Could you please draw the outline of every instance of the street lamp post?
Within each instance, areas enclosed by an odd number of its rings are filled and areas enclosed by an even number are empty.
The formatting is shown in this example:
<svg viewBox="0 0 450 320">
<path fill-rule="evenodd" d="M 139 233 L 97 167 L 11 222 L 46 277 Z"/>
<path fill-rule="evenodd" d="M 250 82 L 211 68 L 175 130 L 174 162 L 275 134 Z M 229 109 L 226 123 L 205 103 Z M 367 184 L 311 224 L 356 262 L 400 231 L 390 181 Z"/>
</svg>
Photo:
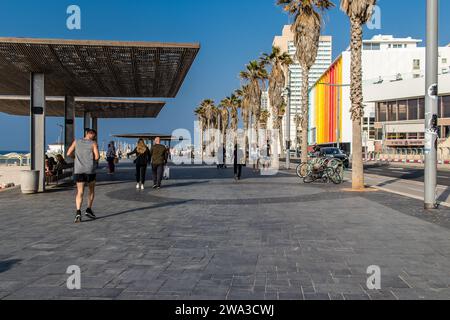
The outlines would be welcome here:
<svg viewBox="0 0 450 320">
<path fill-rule="evenodd" d="M 291 82 L 291 70 L 288 70 L 288 84 L 286 88 L 287 105 L 286 116 L 286 169 L 290 169 L 290 155 L 291 133 Z"/>
<path fill-rule="evenodd" d="M 425 209 L 433 209 L 437 208 L 436 192 L 437 182 L 437 146 L 438 130 L 437 121 L 438 117 L 437 113 L 438 107 L 438 4 L 438 0 L 427 0 L 427 14 L 426 69 L 425 126 L 425 162 L 424 205 Z"/>
</svg>

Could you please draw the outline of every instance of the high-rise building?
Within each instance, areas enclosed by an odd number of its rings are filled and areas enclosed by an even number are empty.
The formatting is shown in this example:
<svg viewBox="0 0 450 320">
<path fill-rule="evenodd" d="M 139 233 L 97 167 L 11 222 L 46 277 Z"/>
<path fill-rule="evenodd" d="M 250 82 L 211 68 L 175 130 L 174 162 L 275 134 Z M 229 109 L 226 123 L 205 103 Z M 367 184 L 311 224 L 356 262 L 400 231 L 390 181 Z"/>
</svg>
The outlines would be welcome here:
<svg viewBox="0 0 450 320">
<path fill-rule="evenodd" d="M 289 82 L 287 85 L 291 91 L 290 105 L 291 111 L 291 127 L 290 131 L 291 145 L 294 149 L 299 142 L 297 138 L 299 134 L 296 129 L 296 125 L 294 120 L 297 113 L 301 113 L 301 101 L 302 71 L 300 66 L 295 59 L 296 48 L 294 44 L 294 36 L 290 25 L 285 25 L 281 36 L 275 36 L 272 46 L 276 46 L 280 48 L 282 52 L 288 52 L 294 60 L 294 64 L 289 67 L 290 75 L 286 77 Z M 311 87 L 328 68 L 332 61 L 332 36 L 321 36 L 320 39 L 318 53 L 316 61 L 309 73 L 309 84 Z M 283 134 L 286 134 L 286 118 L 283 121 Z"/>
<path fill-rule="evenodd" d="M 363 132 L 363 143 L 368 152 L 375 151 L 382 146 L 388 146 L 397 144 L 402 146 L 406 145 L 419 147 L 423 145 L 424 125 L 423 97 L 425 96 L 425 48 L 417 46 L 423 41 L 410 38 L 396 38 L 390 35 L 378 35 L 369 40 L 363 40 L 362 64 L 363 74 L 363 90 L 365 114 L 362 120 Z M 328 69 L 314 85 L 310 93 L 309 145 L 330 146 L 339 144 L 344 151 L 351 152 L 352 130 L 350 91 L 350 75 L 351 53 L 349 49 L 341 53 Z M 440 80 L 444 81 L 450 74 L 450 47 L 440 47 L 439 52 L 439 66 Z M 448 115 L 446 98 L 441 96 L 442 115 Z M 445 128 L 446 123 L 440 122 L 442 134 L 447 135 L 449 129 Z M 445 96 L 448 92 L 442 91 L 440 86 L 440 95 Z M 407 107 L 411 99 L 411 108 Z M 385 141 L 386 139 L 403 141 Z"/>
</svg>

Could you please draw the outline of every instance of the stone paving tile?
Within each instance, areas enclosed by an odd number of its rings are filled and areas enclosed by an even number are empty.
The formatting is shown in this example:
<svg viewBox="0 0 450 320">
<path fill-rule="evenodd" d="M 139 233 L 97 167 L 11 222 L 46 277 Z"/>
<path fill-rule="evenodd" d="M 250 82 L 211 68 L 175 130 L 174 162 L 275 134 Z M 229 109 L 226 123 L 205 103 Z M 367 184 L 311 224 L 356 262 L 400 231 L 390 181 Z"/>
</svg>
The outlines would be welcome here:
<svg viewBox="0 0 450 320">
<path fill-rule="evenodd" d="M 365 293 L 357 294 L 348 293 L 344 293 L 343 295 L 345 300 L 371 300 L 370 296 L 369 295 Z"/>
<path fill-rule="evenodd" d="M 343 191 L 341 186 L 319 184 L 301 185 L 295 176 L 281 174 L 273 177 L 255 176 L 246 168 L 242 182 L 234 183 L 231 172 L 207 168 L 173 168 L 172 180 L 165 182 L 163 190 L 136 192 L 133 183 L 132 170 L 122 163 L 114 177 L 100 174 L 95 206 L 99 220 L 72 225 L 74 189 L 70 188 L 42 195 L 21 195 L 17 190 L 0 193 L 0 214 L 2 221 L 0 232 L 0 299 L 204 299 L 340 299 L 450 299 L 450 224 L 450 210 L 443 208 L 430 215 L 423 210 L 420 201 L 382 192 L 354 193 Z M 79 265 L 82 273 L 82 291 L 70 291 L 65 288 L 66 270 L 69 265 Z M 382 291 L 370 291 L 365 288 L 367 266 L 380 265 L 382 273 Z"/>
<path fill-rule="evenodd" d="M 330 295 L 327 293 L 305 293 L 304 295 L 304 299 L 307 300 L 330 300 Z"/>
</svg>

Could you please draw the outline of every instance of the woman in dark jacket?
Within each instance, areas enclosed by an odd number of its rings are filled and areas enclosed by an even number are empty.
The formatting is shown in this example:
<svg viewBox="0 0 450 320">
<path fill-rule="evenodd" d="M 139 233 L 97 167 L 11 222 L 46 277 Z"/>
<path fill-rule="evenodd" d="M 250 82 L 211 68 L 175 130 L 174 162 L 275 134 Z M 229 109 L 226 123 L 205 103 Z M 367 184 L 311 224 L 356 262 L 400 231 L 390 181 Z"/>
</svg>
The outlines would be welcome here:
<svg viewBox="0 0 450 320">
<path fill-rule="evenodd" d="M 136 160 L 134 161 L 136 165 L 136 180 L 137 182 L 136 189 L 144 190 L 144 186 L 145 182 L 147 167 L 151 160 L 150 151 L 146 145 L 143 139 L 140 139 L 136 147 L 133 152 L 127 154 L 128 156 L 136 154 Z"/>
</svg>

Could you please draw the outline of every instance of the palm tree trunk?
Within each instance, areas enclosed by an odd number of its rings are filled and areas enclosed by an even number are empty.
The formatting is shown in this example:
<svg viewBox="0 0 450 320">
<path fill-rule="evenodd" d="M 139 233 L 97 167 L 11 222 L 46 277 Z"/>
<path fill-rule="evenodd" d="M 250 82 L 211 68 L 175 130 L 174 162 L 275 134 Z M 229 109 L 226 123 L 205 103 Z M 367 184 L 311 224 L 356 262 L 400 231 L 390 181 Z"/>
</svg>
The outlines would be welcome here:
<svg viewBox="0 0 450 320">
<path fill-rule="evenodd" d="M 364 111 L 363 108 L 362 80 L 362 42 L 363 28 L 361 22 L 357 19 L 351 17 L 351 101 L 352 105 L 351 109 L 352 117 L 352 127 L 353 131 L 352 136 L 352 188 L 355 190 L 359 190 L 364 188 L 364 173 L 362 151 L 362 143 L 361 120 Z"/>
<path fill-rule="evenodd" d="M 301 136 L 302 136 L 301 147 L 301 163 L 306 163 L 308 160 L 308 147 L 309 113 L 309 94 L 308 96 L 309 88 L 309 73 L 310 67 L 302 67 L 302 111 L 301 109 L 302 115 L 301 127 L 302 131 Z"/>
<path fill-rule="evenodd" d="M 203 150 L 204 136 L 204 124 L 203 119 L 200 124 L 200 142 L 201 146 L 200 147 L 201 155 L 202 165 L 204 160 L 203 154 Z"/>
<path fill-rule="evenodd" d="M 277 125 L 279 133 L 279 155 L 282 156 L 283 152 L 283 143 L 284 145 L 283 136 L 282 119 L 277 119 Z"/>
<path fill-rule="evenodd" d="M 210 156 L 210 145 L 211 139 L 210 124 L 210 120 L 208 117 L 207 124 L 207 134 L 206 149 L 206 153 L 208 159 Z"/>
</svg>

